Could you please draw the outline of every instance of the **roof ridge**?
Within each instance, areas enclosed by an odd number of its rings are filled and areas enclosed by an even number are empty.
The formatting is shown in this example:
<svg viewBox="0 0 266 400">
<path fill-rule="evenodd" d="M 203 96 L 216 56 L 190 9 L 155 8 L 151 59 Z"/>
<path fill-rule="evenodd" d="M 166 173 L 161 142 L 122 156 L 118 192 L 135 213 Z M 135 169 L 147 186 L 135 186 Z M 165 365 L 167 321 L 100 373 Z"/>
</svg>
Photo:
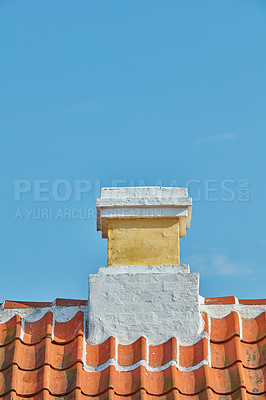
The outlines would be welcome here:
<svg viewBox="0 0 266 400">
<path fill-rule="evenodd" d="M 237 297 L 233 296 L 223 296 L 221 297 L 204 298 L 204 304 L 206 305 L 231 304 L 235 304 L 254 305 L 266 305 L 266 298 L 258 299 L 238 299 Z"/>
<path fill-rule="evenodd" d="M 24 301 L 20 301 L 6 300 L 2 303 L 0 303 L 2 309 L 26 308 L 46 308 L 54 306 L 63 307 L 82 306 L 87 305 L 87 300 L 77 299 L 56 298 L 53 302 L 40 302 Z"/>
</svg>

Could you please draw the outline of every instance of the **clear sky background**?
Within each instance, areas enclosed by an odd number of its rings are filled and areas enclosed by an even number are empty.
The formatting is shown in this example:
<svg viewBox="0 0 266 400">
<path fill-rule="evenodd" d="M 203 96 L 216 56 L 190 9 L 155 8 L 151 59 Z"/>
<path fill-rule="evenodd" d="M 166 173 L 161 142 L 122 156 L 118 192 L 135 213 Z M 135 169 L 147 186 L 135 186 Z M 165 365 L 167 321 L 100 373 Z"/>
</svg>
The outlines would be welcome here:
<svg viewBox="0 0 266 400">
<path fill-rule="evenodd" d="M 181 239 L 181 263 L 190 263 L 192 272 L 200 272 L 200 293 L 206 297 L 234 295 L 240 298 L 266 298 L 266 240 L 265 219 L 266 179 L 265 175 L 266 119 L 266 5 L 264 0 L 183 1 L 131 0 L 60 0 L 30 1 L 0 0 L 0 172 L 1 176 L 0 217 L 0 256 L 1 280 L 0 300 L 50 301 L 58 297 L 87 299 L 88 293 L 88 275 L 107 263 L 107 243 L 96 230 L 95 203 L 100 187 L 116 185 L 122 186 L 141 185 L 187 186 L 194 201 L 191 227 L 185 239 Z M 21 179 L 24 183 L 26 192 L 19 197 L 15 186 Z M 48 218 L 39 218 L 40 209 L 48 210 Z M 76 188 L 80 185 L 88 191 L 80 195 Z M 71 217 L 63 218 L 66 209 Z M 87 209 L 89 218 L 83 218 Z M 74 208 L 78 214 L 72 215 Z"/>
</svg>

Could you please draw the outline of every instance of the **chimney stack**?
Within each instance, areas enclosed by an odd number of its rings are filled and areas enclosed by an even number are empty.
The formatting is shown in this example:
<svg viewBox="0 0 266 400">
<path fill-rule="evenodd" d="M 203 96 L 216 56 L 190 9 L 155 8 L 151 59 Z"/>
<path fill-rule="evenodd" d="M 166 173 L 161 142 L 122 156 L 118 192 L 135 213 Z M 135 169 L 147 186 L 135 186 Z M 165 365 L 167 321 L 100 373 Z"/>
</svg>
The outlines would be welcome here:
<svg viewBox="0 0 266 400">
<path fill-rule="evenodd" d="M 199 293 L 199 273 L 190 273 L 189 266 L 180 264 L 179 251 L 179 238 L 184 237 L 190 225 L 192 202 L 185 188 L 141 187 L 129 188 L 105 188 L 101 190 L 101 197 L 97 201 L 97 230 L 101 231 L 104 238 L 108 238 L 108 267 L 100 267 L 97 274 L 89 276 L 89 341 L 93 344 L 103 343 L 108 337 L 113 336 L 121 343 L 127 344 L 135 341 L 142 336 L 146 337 L 147 341 L 152 344 L 158 344 L 166 341 L 172 337 L 176 337 L 179 343 L 187 344 L 192 343 L 199 337 L 203 324 L 199 309 L 200 298 Z"/>
<path fill-rule="evenodd" d="M 101 191 L 101 198 L 97 200 L 97 230 L 102 231 L 102 238 L 108 238 L 108 266 L 139 265 L 155 265 L 176 264 L 180 264 L 179 238 L 186 236 L 186 229 L 189 229 L 191 217 L 192 200 L 188 196 L 187 189 L 181 188 L 146 187 L 131 187 L 127 188 L 103 188 Z"/>
</svg>

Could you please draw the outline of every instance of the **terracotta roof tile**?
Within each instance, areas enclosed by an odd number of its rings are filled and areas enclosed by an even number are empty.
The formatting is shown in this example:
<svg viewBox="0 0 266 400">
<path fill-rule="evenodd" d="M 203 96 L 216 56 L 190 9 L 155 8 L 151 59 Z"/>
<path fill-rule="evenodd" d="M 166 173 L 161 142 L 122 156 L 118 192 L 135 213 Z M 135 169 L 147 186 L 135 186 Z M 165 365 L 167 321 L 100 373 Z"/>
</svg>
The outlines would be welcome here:
<svg viewBox="0 0 266 400">
<path fill-rule="evenodd" d="M 205 298 L 205 304 L 213 304 L 211 305 L 220 304 L 235 304 L 236 302 L 236 298 L 233 296 L 229 296 L 227 297 L 223 297 L 209 298 Z"/>
<path fill-rule="evenodd" d="M 6 300 L 3 304 L 3 308 L 9 309 L 20 308 L 38 308 L 51 307 L 53 303 L 49 302 L 34 302 L 16 301 L 10 301 Z"/>
<path fill-rule="evenodd" d="M 58 343 L 63 343 L 68 342 L 80 335 L 83 336 L 84 334 L 84 316 L 82 311 L 80 311 L 76 313 L 76 314 L 72 319 L 66 322 L 59 322 L 55 321 L 54 326 L 54 341 Z"/>
<path fill-rule="evenodd" d="M 131 395 L 126 397 L 118 395 L 111 389 L 107 391 L 99 396 L 92 397 L 84 395 L 80 389 L 75 390 L 69 394 L 63 397 L 59 397 L 63 400 L 141 400 L 139 399 L 146 400 L 243 400 L 241 399 L 250 400 L 265 400 L 265 395 L 263 394 L 252 395 L 246 392 L 246 390 L 242 388 L 231 394 L 225 396 L 221 396 L 215 393 L 209 388 L 196 395 L 188 396 L 182 394 L 175 389 L 171 391 L 166 395 L 160 396 L 155 396 L 148 394 L 145 390 L 141 390 Z M 50 394 L 47 390 L 43 390 L 42 392 L 30 398 L 30 399 L 35 400 L 53 400 L 54 396 Z M 10 393 L 10 395 L 3 396 L 3 400 L 25 400 L 25 398 L 17 395 L 14 393 Z"/>
<path fill-rule="evenodd" d="M 97 345 L 93 345 L 87 344 L 86 347 L 86 361 L 87 365 L 89 365 L 93 367 L 96 367 L 105 364 L 110 359 L 115 359 L 115 338 L 113 337 L 109 337 L 104 343 Z"/>
<path fill-rule="evenodd" d="M 31 322 L 25 321 L 24 327 L 24 331 L 23 340 L 26 344 L 35 344 L 42 341 L 44 337 L 51 337 L 53 333 L 53 313 L 51 312 L 47 312 L 41 319 L 34 322 Z"/>
<path fill-rule="evenodd" d="M 74 341 L 60 346 L 52 342 L 50 338 L 45 338 L 40 342 L 34 345 L 29 346 L 17 339 L 8 345 L 0 348 L 0 370 L 6 369 L 14 363 L 24 370 L 31 370 L 39 368 L 45 364 L 49 364 L 53 369 L 66 369 L 70 367 L 78 361 L 82 362 L 83 339 L 81 337 L 77 337 Z"/>
<path fill-rule="evenodd" d="M 225 368 L 237 362 L 242 362 L 244 367 L 253 369 L 263 367 L 266 363 L 266 338 L 256 343 L 243 343 L 237 335 L 228 341 L 221 343 L 211 343 L 211 354 L 212 366 L 216 368 Z"/>
<path fill-rule="evenodd" d="M 187 368 L 190 368 L 197 365 L 203 361 L 204 360 L 208 360 L 209 344 L 207 338 L 204 338 L 199 341 L 193 345 L 189 346 L 180 346 L 179 352 L 180 352 L 179 356 L 179 360 L 180 366 Z"/>
<path fill-rule="evenodd" d="M 249 319 L 243 319 L 242 322 L 243 337 L 243 341 L 248 342 L 255 342 L 262 339 L 263 338 L 265 338 L 266 334 L 266 313 L 261 314 L 255 318 Z"/>
<path fill-rule="evenodd" d="M 266 305 L 266 299 L 251 299 L 241 300 L 240 298 L 239 303 L 239 304 L 250 305 Z"/>
<path fill-rule="evenodd" d="M 205 298 L 204 303 L 207 305 L 229 304 L 235 304 L 254 305 L 265 305 L 266 303 L 266 299 L 241 299 L 238 300 L 236 297 L 232 296 L 229 296 L 225 297 L 221 297 L 209 298 Z"/>
<path fill-rule="evenodd" d="M 15 315 L 15 316 L 6 322 L 7 323 L 0 324 L 0 346 L 9 344 L 10 343 L 15 339 L 20 337 L 22 332 L 21 327 L 21 318 L 19 315 Z"/>
<path fill-rule="evenodd" d="M 46 310 L 36 312 L 34 317 L 26 311 L 19 312 L 24 318 L 19 315 L 15 306 L 0 323 L 0 397 L 6 400 L 21 400 L 27 398 L 38 400 L 54 400 L 59 397 L 63 400 L 93 400 L 137 400 L 141 399 L 154 400 L 265 400 L 266 396 L 265 378 L 266 358 L 266 329 L 265 325 L 266 311 L 252 318 L 241 316 L 239 312 L 233 311 L 223 317 L 215 318 L 205 311 L 202 315 L 205 324 L 202 338 L 191 346 L 180 345 L 175 337 L 158 345 L 152 345 L 143 337 L 128 345 L 118 343 L 114 337 L 110 337 L 103 343 L 95 346 L 86 342 L 86 302 L 72 301 L 72 304 L 59 301 Z M 212 303 L 207 304 L 220 304 L 226 308 L 228 303 Z M 24 302 L 20 310 L 25 309 Z"/>
<path fill-rule="evenodd" d="M 150 346 L 149 349 L 149 365 L 152 367 L 159 367 L 168 363 L 172 360 L 177 360 L 177 342 L 176 338 L 172 338 L 166 342 L 156 346 Z"/>
<path fill-rule="evenodd" d="M 202 312 L 202 317 L 204 324 L 204 332 L 208 335 L 210 335 L 210 325 L 208 315 L 206 312 Z"/>
<path fill-rule="evenodd" d="M 132 365 L 142 360 L 147 358 L 146 353 L 146 340 L 143 336 L 137 340 L 137 341 L 133 343 L 128 345 L 124 345 L 118 344 L 118 364 L 120 365 L 127 366 Z"/>
<path fill-rule="evenodd" d="M 237 312 L 233 311 L 225 317 L 223 318 L 211 318 L 211 337 L 214 342 L 219 342 L 223 341 L 228 340 L 237 334 L 239 337 L 240 333 L 239 316 Z"/>
<path fill-rule="evenodd" d="M 57 298 L 55 301 L 55 305 L 58 306 L 64 306 L 68 307 L 77 306 L 84 306 L 88 303 L 87 302 L 86 300 L 66 299 Z"/>
</svg>

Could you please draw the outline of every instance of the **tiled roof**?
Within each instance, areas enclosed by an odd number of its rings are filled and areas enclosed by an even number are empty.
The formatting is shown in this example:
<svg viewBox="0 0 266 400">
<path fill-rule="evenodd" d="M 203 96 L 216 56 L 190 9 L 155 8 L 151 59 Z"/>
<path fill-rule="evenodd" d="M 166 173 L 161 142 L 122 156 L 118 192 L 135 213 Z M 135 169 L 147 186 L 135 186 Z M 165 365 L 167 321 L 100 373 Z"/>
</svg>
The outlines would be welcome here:
<svg viewBox="0 0 266 400">
<path fill-rule="evenodd" d="M 266 356 L 266 312 L 259 308 L 266 304 L 266 300 L 238 300 L 233 297 L 225 298 L 205 299 L 205 309 L 202 313 L 205 325 L 201 340 L 189 346 L 181 346 L 175 337 L 159 345 L 150 345 L 143 336 L 134 343 L 125 345 L 117 342 L 115 338 L 111 337 L 100 345 L 92 345 L 87 342 L 86 322 L 88 310 L 86 301 L 57 299 L 54 303 L 4 302 L 0 314 L 0 398 L 20 400 L 27 398 L 42 399 L 102 399 L 137 400 L 141 399 L 182 400 L 261 400 L 266 398 L 265 376 Z M 244 316 L 233 308 L 238 304 L 248 312 L 249 308 L 258 305 L 256 315 Z M 209 312 L 210 308 L 219 305 L 227 308 L 224 316 L 213 316 L 216 312 Z"/>
</svg>

